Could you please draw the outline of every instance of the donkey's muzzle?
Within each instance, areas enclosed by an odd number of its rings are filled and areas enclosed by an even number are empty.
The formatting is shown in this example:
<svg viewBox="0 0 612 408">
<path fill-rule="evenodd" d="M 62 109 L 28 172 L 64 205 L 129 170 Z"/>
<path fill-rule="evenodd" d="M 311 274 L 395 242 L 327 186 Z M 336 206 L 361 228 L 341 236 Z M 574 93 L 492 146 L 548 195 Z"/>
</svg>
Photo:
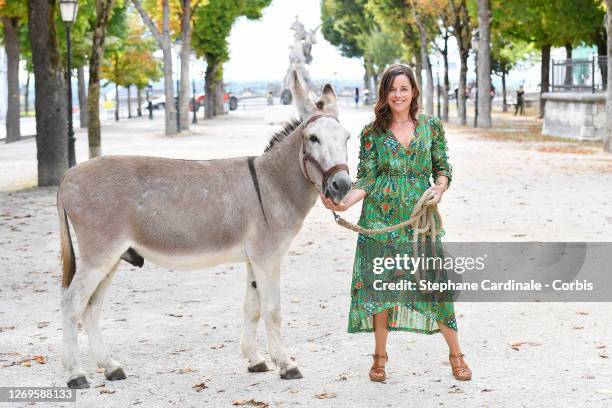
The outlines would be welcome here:
<svg viewBox="0 0 612 408">
<path fill-rule="evenodd" d="M 325 196 L 332 198 L 335 203 L 339 203 L 343 200 L 350 190 L 352 184 L 351 179 L 347 171 L 341 170 L 343 171 L 336 172 L 332 177 L 328 179 L 325 188 Z"/>
</svg>

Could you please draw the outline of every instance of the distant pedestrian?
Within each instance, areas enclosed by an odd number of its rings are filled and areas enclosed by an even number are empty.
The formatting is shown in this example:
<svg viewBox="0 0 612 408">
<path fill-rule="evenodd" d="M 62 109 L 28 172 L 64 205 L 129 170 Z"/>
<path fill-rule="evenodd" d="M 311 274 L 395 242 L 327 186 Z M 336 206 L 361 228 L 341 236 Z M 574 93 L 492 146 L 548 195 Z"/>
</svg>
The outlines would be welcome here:
<svg viewBox="0 0 612 408">
<path fill-rule="evenodd" d="M 356 107 L 358 107 L 359 103 L 359 99 L 360 97 L 359 93 L 359 89 L 357 86 L 355 89 L 355 96 L 354 98 Z"/>
<path fill-rule="evenodd" d="M 524 91 L 523 86 L 520 86 L 516 93 L 516 102 L 514 115 L 516 116 L 518 112 L 521 116 L 524 115 Z"/>
</svg>

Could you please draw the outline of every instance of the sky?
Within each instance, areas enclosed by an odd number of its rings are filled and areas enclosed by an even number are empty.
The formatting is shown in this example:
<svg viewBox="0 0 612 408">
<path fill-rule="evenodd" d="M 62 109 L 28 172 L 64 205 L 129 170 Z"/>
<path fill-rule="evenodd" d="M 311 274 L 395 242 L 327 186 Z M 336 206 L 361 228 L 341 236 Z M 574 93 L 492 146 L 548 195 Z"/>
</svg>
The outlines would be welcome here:
<svg viewBox="0 0 612 408">
<path fill-rule="evenodd" d="M 261 20 L 251 21 L 243 17 L 235 23 L 229 40 L 230 48 L 230 61 L 224 65 L 224 81 L 275 80 L 282 81 L 289 66 L 289 47 L 293 42 L 293 31 L 289 29 L 297 14 L 307 30 L 313 29 L 321 23 L 320 12 L 320 0 L 273 0 L 270 6 L 263 10 L 263 16 Z M 319 28 L 317 35 L 317 41 L 312 50 L 313 60 L 309 68 L 309 72 L 314 79 L 333 79 L 360 80 L 363 76 L 363 67 L 358 58 L 350 59 L 342 57 L 337 49 L 324 39 Z"/>
</svg>

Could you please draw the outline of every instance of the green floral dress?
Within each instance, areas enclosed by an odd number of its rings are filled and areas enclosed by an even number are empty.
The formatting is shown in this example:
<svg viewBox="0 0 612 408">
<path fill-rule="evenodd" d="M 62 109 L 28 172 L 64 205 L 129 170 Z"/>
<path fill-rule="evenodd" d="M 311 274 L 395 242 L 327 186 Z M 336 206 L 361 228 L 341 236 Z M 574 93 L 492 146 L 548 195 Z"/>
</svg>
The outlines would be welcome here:
<svg viewBox="0 0 612 408">
<path fill-rule="evenodd" d="M 414 206 L 426 189 L 430 187 L 430 177 L 447 176 L 450 184 L 453 171 L 447 156 L 447 143 L 441 121 L 436 117 L 418 114 L 414 136 L 407 149 L 398 141 L 392 131 L 378 132 L 368 123 L 360 133 L 360 148 L 357 180 L 354 187 L 365 190 L 367 194 L 363 201 L 362 211 L 358 224 L 365 228 L 378 228 L 397 224 L 410 218 Z M 388 233 L 372 235 L 358 235 L 351 288 L 351 303 L 348 327 L 348 333 L 373 331 L 373 315 L 389 308 L 388 330 L 393 331 L 406 331 L 430 334 L 440 332 L 435 320 L 440 320 L 452 329 L 457 330 L 452 297 L 441 298 L 435 295 L 416 297 L 407 291 L 393 292 L 393 296 L 387 296 L 389 291 L 381 294 L 372 289 L 372 282 L 379 277 L 373 270 L 372 261 L 377 256 L 393 256 L 390 251 L 399 251 L 411 256 L 413 230 L 408 226 Z M 439 243 L 445 231 L 440 227 L 439 220 L 436 216 L 437 232 L 434 242 Z"/>
</svg>

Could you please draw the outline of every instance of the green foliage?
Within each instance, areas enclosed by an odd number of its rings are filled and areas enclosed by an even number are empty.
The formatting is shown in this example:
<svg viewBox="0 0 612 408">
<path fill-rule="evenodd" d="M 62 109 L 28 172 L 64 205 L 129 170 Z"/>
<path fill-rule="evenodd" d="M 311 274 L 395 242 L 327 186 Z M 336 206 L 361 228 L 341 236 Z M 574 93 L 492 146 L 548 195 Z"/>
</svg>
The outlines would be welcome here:
<svg viewBox="0 0 612 408">
<path fill-rule="evenodd" d="M 148 85 L 150 81 L 158 81 L 162 76 L 161 63 L 153 55 L 157 47 L 156 41 L 140 22 L 139 17 L 134 13 L 130 13 L 127 17 L 127 25 L 121 28 L 118 22 L 113 31 L 114 35 L 108 37 L 105 52 L 106 57 L 101 69 L 101 77 L 122 86 L 135 85 L 139 88 L 143 88 Z"/>
<path fill-rule="evenodd" d="M 322 0 L 321 7 L 322 33 L 325 39 L 338 48 L 343 56 L 350 58 L 364 56 L 363 41 L 364 36 L 367 36 L 376 25 L 371 14 L 366 8 L 367 0 Z"/>
<path fill-rule="evenodd" d="M 272 0 L 209 0 L 207 4 L 200 6 L 195 12 L 193 18 L 194 24 L 192 36 L 192 45 L 198 57 L 204 56 L 208 63 L 221 63 L 229 60 L 229 46 L 227 41 L 233 25 L 239 17 L 244 16 L 249 19 L 253 20 L 261 18 L 261 11 L 270 4 Z"/>
<path fill-rule="evenodd" d="M 364 56 L 367 60 L 371 62 L 373 71 L 378 74 L 382 73 L 386 67 L 400 57 L 402 49 L 400 36 L 396 33 L 391 33 L 383 31 L 379 28 L 375 28 L 370 33 L 359 36 L 359 42 L 363 48 Z"/>
</svg>

